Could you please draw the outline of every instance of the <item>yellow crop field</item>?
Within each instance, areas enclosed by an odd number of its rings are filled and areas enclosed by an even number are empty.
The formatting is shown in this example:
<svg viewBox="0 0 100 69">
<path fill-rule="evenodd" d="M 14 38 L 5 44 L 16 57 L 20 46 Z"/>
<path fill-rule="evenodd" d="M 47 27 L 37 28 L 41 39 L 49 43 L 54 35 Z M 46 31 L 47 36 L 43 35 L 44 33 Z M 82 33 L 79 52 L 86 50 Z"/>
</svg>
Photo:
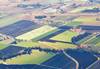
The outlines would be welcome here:
<svg viewBox="0 0 100 69">
<path fill-rule="evenodd" d="M 66 31 L 62 33 L 57 35 L 57 36 L 52 37 L 51 39 L 54 40 L 67 42 L 71 42 L 72 37 L 78 35 L 78 34 L 79 33 L 70 31 Z"/>
<path fill-rule="evenodd" d="M 47 25 L 43 26 L 39 28 L 26 33 L 21 35 L 15 38 L 21 40 L 25 40 L 29 41 L 35 38 L 47 33 L 57 28 L 55 27 L 53 27 Z"/>
</svg>

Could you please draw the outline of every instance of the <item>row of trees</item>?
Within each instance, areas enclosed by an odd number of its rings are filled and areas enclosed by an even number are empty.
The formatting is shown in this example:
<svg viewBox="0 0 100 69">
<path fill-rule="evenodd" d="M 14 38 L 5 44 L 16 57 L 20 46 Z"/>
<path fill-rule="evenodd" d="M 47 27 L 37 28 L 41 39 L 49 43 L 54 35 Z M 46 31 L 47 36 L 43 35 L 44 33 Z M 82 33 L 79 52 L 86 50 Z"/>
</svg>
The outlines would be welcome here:
<svg viewBox="0 0 100 69">
<path fill-rule="evenodd" d="M 36 47 L 30 47 L 32 48 L 27 48 L 23 50 L 18 53 L 12 55 L 8 55 L 8 56 L 2 54 L 2 56 L 0 56 L 0 60 L 6 61 L 8 59 L 12 59 L 10 58 L 16 57 L 22 55 L 28 54 L 31 55 L 32 51 L 32 50 L 36 50 L 43 51 L 49 53 L 50 52 L 55 53 L 59 53 L 57 52 L 61 53 L 62 51 L 63 50 L 58 50 L 46 48 Z"/>
</svg>

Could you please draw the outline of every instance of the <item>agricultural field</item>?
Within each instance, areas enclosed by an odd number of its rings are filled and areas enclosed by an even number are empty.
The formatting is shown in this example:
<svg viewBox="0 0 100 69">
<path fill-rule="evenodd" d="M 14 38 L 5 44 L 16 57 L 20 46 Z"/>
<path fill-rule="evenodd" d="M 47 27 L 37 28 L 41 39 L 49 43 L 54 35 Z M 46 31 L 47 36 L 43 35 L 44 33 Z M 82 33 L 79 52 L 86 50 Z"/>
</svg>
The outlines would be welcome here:
<svg viewBox="0 0 100 69">
<path fill-rule="evenodd" d="M 0 43 L 0 50 L 4 49 L 4 48 L 8 47 L 6 44 Z"/>
<path fill-rule="evenodd" d="M 76 27 L 82 24 L 82 21 L 78 21 L 76 20 L 77 18 L 71 22 L 64 23 L 68 26 L 71 26 Z"/>
<path fill-rule="evenodd" d="M 79 34 L 76 32 L 70 31 L 66 31 L 62 33 L 55 36 L 49 39 L 54 40 L 67 42 L 73 42 L 71 41 L 72 37 L 73 37 Z"/>
<path fill-rule="evenodd" d="M 73 44 L 68 43 L 56 42 L 48 42 L 43 41 L 39 41 L 35 42 L 21 42 L 15 45 L 21 47 L 32 48 L 39 47 L 45 49 L 50 49 L 53 50 L 51 49 L 59 50 L 73 48 L 73 49 L 77 48 L 77 46 Z"/>
<path fill-rule="evenodd" d="M 23 55 L 15 57 L 11 59 L 6 60 L 6 63 L 5 61 L 4 63 L 9 64 L 40 64 L 45 61 L 53 57 L 54 56 L 56 55 L 52 53 L 50 53 L 42 52 L 41 50 L 41 52 L 37 50 L 33 50 L 31 54 L 30 55 L 26 54 L 28 55 Z M 2 61 L 0 61 L 0 63 L 3 63 Z"/>
<path fill-rule="evenodd" d="M 100 13 L 100 5 L 96 3 L 92 2 L 85 0 L 86 1 L 80 0 L 72 0 L 74 1 L 69 0 L 68 2 L 64 0 L 35 0 L 37 1 L 31 0 L 27 1 L 23 0 L 18 0 L 13 1 L 7 0 L 4 3 L 3 1 L 4 0 L 0 1 L 0 69 L 90 69 L 93 65 L 94 69 L 98 69 L 100 68 L 100 64 L 96 63 L 100 60 Z M 1 13 L 5 13 L 6 14 L 1 14 Z"/>
<path fill-rule="evenodd" d="M 82 43 L 80 44 L 84 44 L 89 42 L 94 39 L 95 39 L 96 36 L 94 36 L 96 35 L 92 36 L 86 40 Z"/>
<path fill-rule="evenodd" d="M 93 36 L 94 39 L 94 36 L 92 35 L 90 35 L 86 37 L 85 38 L 78 41 L 77 43 L 81 44 L 88 40 L 89 38 L 90 40 Z"/>
<path fill-rule="evenodd" d="M 98 43 L 95 45 L 99 47 L 100 45 L 100 43 Z"/>
<path fill-rule="evenodd" d="M 99 43 L 100 41 L 100 37 L 95 37 L 85 43 L 86 44 L 91 44 L 95 45 Z"/>
<path fill-rule="evenodd" d="M 18 42 L 16 45 L 15 43 L 16 46 L 27 47 L 25 48 L 32 47 L 38 47 L 40 45 L 38 41 L 33 41 L 35 42 Z"/>
<path fill-rule="evenodd" d="M 96 7 L 94 6 L 90 6 L 92 7 L 80 7 L 75 9 L 69 12 L 74 13 L 79 13 L 79 12 L 84 10 L 87 9 L 91 9 Z"/>
<path fill-rule="evenodd" d="M 22 14 L 18 14 L 16 15 L 8 16 L 0 19 L 0 27 L 3 27 L 14 23 L 23 19 L 19 18 L 21 15 Z"/>
<path fill-rule="evenodd" d="M 47 25 L 46 26 L 43 26 L 39 28 L 38 29 L 33 30 L 17 37 L 16 37 L 17 40 L 26 40 L 26 41 L 30 41 L 30 40 L 38 39 L 40 36 L 42 37 L 43 35 L 48 34 L 50 32 L 56 29 L 56 27 L 53 28 L 53 27 L 47 26 Z M 30 35 L 29 37 L 28 35 Z M 38 33 L 37 32 L 38 32 Z M 42 36 L 41 36 L 42 35 Z"/>
<path fill-rule="evenodd" d="M 84 23 L 89 22 L 87 23 L 92 23 L 96 22 L 96 18 L 95 17 L 91 17 L 87 16 L 88 17 L 82 16 L 84 17 L 80 17 L 74 20 L 74 21 L 78 21 Z"/>
<path fill-rule="evenodd" d="M 77 47 L 77 45 L 72 44 L 68 43 L 56 42 L 52 43 L 54 42 L 39 42 L 40 44 L 44 46 L 45 49 L 45 47 L 57 50 L 72 49 L 76 49 Z M 40 45 L 40 47 L 41 47 L 41 46 Z"/>
</svg>

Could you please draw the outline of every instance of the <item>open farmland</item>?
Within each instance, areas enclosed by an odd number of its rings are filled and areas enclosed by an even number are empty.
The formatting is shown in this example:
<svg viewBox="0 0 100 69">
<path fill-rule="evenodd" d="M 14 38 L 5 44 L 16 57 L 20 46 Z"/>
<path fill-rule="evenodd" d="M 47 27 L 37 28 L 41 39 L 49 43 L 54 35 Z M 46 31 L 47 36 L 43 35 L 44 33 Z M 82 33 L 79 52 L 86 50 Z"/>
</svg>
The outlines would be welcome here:
<svg viewBox="0 0 100 69">
<path fill-rule="evenodd" d="M 92 36 L 88 37 L 89 38 L 81 43 L 84 44 L 92 40 L 93 38 L 94 40 L 96 36 L 94 34 L 93 36 L 91 35 Z"/>
<path fill-rule="evenodd" d="M 7 47 L 1 50 L 0 51 L 0 60 L 4 60 L 9 59 L 13 57 L 16 57 L 19 53 L 25 49 L 26 48 L 15 46 L 10 45 L 10 46 Z"/>
<path fill-rule="evenodd" d="M 93 6 L 89 7 L 82 7 L 76 8 L 76 9 L 71 11 L 71 13 L 78 13 L 83 10 L 88 9 L 96 8 Z"/>
<path fill-rule="evenodd" d="M 66 42 L 71 42 L 72 37 L 76 36 L 77 34 L 78 36 L 78 33 L 70 31 L 66 31 L 53 37 L 52 36 L 51 40 L 63 41 Z"/>
<path fill-rule="evenodd" d="M 36 39 L 37 41 L 37 38 L 42 37 L 44 34 L 46 37 L 46 33 L 48 36 L 48 33 L 56 29 L 56 27 L 51 27 L 46 25 L 44 26 L 43 26 L 39 28 L 26 33 L 15 38 L 18 40 L 24 40 L 28 41 Z M 30 35 L 30 36 L 29 37 L 29 35 Z"/>
<path fill-rule="evenodd" d="M 19 18 L 21 15 L 22 14 L 17 14 L 19 15 L 8 16 L 4 18 L 1 18 L 0 21 L 0 27 L 3 27 L 17 22 L 18 21 L 22 20 L 23 19 Z"/>
<path fill-rule="evenodd" d="M 77 45 L 66 43 L 56 42 L 52 43 L 54 42 L 38 42 L 42 45 L 43 45 L 44 48 L 47 48 L 45 47 L 57 50 L 70 49 L 71 48 L 72 49 L 76 49 L 77 47 Z M 40 45 L 40 47 L 41 47 L 41 46 Z"/>
<path fill-rule="evenodd" d="M 19 42 L 16 44 L 15 45 L 28 48 L 29 47 L 38 47 L 40 45 L 38 41 L 34 42 Z"/>
<path fill-rule="evenodd" d="M 59 50 L 73 48 L 73 49 L 77 48 L 77 45 L 72 44 L 68 43 L 56 42 L 47 42 L 43 41 L 40 41 L 36 42 L 21 42 L 16 45 L 20 47 L 32 48 L 39 47 L 45 49 L 50 49 L 53 50 L 51 49 Z"/>
<path fill-rule="evenodd" d="M 4 63 L 9 64 L 38 64 L 42 63 L 47 60 L 54 56 L 56 54 L 43 52 L 41 50 L 41 52 L 37 50 L 33 50 L 32 53 L 33 54 L 28 55 L 28 54 L 15 57 L 11 59 L 6 60 L 6 62 Z M 0 61 L 1 64 L 3 62 L 1 61 Z"/>
<path fill-rule="evenodd" d="M 5 44 L 0 43 L 0 50 L 5 49 L 3 48 L 9 47 Z"/>
<path fill-rule="evenodd" d="M 80 17 L 74 20 L 74 21 L 78 21 L 84 23 L 89 22 L 87 23 L 92 23 L 96 22 L 96 18 L 94 17 L 90 17 L 86 16 L 88 17 L 82 16 L 84 17 Z"/>
<path fill-rule="evenodd" d="M 71 22 L 67 22 L 66 24 L 67 26 L 71 26 L 76 27 L 82 24 L 82 22 L 80 21 L 73 21 Z"/>
<path fill-rule="evenodd" d="M 94 35 L 92 35 L 94 34 L 90 35 L 82 39 L 77 42 L 79 44 L 83 43 L 89 39 L 91 39 L 93 37 L 94 39 Z"/>
<path fill-rule="evenodd" d="M 22 34 L 37 28 L 41 26 L 42 25 L 38 25 L 31 21 L 26 20 L 23 20 L 19 21 L 13 24 L 0 28 L 0 32 L 4 34 L 12 36 L 12 37 L 16 37 Z"/>
<path fill-rule="evenodd" d="M 0 0 L 0 69 L 91 69 L 92 66 L 95 69 L 99 69 L 100 65 L 98 61 L 100 61 L 100 4 L 99 6 L 100 2 L 99 0 L 35 0 L 8 0 Z"/>
<path fill-rule="evenodd" d="M 69 58 L 65 56 L 67 55 L 64 54 L 58 54 L 56 55 L 52 58 L 42 63 L 44 65 L 56 67 L 57 69 L 62 68 L 66 68 L 71 69 L 69 68 L 74 68 L 76 64 Z M 59 63 L 58 61 L 59 59 Z M 62 58 L 64 59 L 61 59 Z"/>
<path fill-rule="evenodd" d="M 94 38 L 93 38 L 85 43 L 86 44 L 91 44 L 89 45 L 93 44 L 94 45 L 99 43 L 100 41 L 100 37 L 96 37 Z"/>
<path fill-rule="evenodd" d="M 100 47 L 100 43 L 97 43 L 96 46 Z"/>
</svg>

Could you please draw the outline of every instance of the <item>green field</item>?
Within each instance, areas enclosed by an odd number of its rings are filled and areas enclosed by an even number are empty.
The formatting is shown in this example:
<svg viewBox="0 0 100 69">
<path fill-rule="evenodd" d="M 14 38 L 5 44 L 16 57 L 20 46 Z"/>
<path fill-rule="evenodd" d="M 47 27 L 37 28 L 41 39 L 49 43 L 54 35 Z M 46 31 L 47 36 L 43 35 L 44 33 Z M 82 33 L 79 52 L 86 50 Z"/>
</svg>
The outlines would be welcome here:
<svg viewBox="0 0 100 69">
<path fill-rule="evenodd" d="M 82 22 L 80 21 L 73 21 L 71 22 L 67 22 L 66 24 L 67 26 L 71 26 L 76 27 L 82 24 Z"/>
<path fill-rule="evenodd" d="M 56 27 L 53 27 L 47 25 L 43 26 L 39 28 L 26 33 L 21 35 L 15 38 L 18 40 L 24 40 L 28 41 L 36 39 L 38 39 L 38 38 L 43 36 L 44 35 L 45 35 L 49 33 L 50 33 L 56 29 Z M 41 36 L 41 35 L 42 35 L 42 36 Z"/>
<path fill-rule="evenodd" d="M 94 44 L 95 45 L 99 43 L 100 41 L 100 37 L 96 37 L 94 38 L 93 38 L 85 43 L 86 44 Z"/>
<path fill-rule="evenodd" d="M 8 47 L 8 45 L 0 43 L 0 50 L 4 49 L 4 48 Z"/>
<path fill-rule="evenodd" d="M 81 44 L 85 44 L 93 39 L 97 38 L 96 37 L 95 35 L 91 35 L 91 37 L 81 43 Z"/>
<path fill-rule="evenodd" d="M 10 16 L 0 19 L 0 27 L 3 27 L 14 23 L 23 19 L 18 16 L 22 16 L 19 14 L 17 15 Z"/>
<path fill-rule="evenodd" d="M 59 50 L 71 48 L 75 48 L 74 49 L 78 46 L 71 44 L 67 43 L 55 42 L 54 43 L 52 42 L 39 41 L 35 42 L 21 42 L 15 45 L 17 46 L 29 48 L 30 47 L 34 47 L 32 48 L 39 47 L 44 49 L 48 49 L 46 48 L 53 50 L 51 49 Z"/>
<path fill-rule="evenodd" d="M 88 7 L 80 7 L 75 9 L 70 12 L 72 13 L 77 13 L 86 9 L 90 9 L 95 8 L 95 6 L 92 6 Z"/>
<path fill-rule="evenodd" d="M 54 40 L 67 42 L 73 42 L 71 40 L 73 36 L 77 36 L 79 34 L 77 32 L 67 31 L 64 32 L 55 36 L 49 39 Z"/>
<path fill-rule="evenodd" d="M 31 55 L 26 54 L 28 55 L 22 55 L 15 57 L 11 59 L 9 59 L 4 62 L 0 60 L 0 63 L 11 64 L 40 64 L 53 57 L 54 56 L 56 55 L 53 53 L 48 53 L 41 51 L 41 52 L 37 50 L 33 50 Z"/>
<path fill-rule="evenodd" d="M 91 35 L 86 37 L 85 38 L 78 41 L 77 44 L 82 44 L 86 42 L 87 40 L 93 38 L 91 37 L 95 38 L 93 36 L 95 35 Z"/>
<path fill-rule="evenodd" d="M 76 21 L 86 23 L 87 22 L 92 23 L 96 22 L 96 18 L 94 17 L 80 17 L 74 20 L 74 21 L 78 22 Z"/>
<path fill-rule="evenodd" d="M 100 47 L 100 42 L 95 45 L 99 47 Z"/>
<path fill-rule="evenodd" d="M 26 48 L 31 47 L 37 47 L 41 44 L 38 43 L 38 41 L 36 42 L 19 42 L 15 45 L 17 46 L 26 47 Z"/>
<path fill-rule="evenodd" d="M 54 49 L 57 50 L 70 49 L 76 49 L 78 47 L 76 45 L 67 43 L 55 42 L 56 43 L 50 42 L 40 42 L 41 46 L 42 44 L 44 48 Z"/>
<path fill-rule="evenodd" d="M 22 41 L 20 42 L 19 42 L 15 45 L 19 46 L 24 47 L 39 47 L 43 48 L 56 49 L 58 50 L 72 48 L 76 48 L 77 46 L 69 43 L 57 42 L 53 42 L 39 41 Z M 68 31 L 66 31 L 62 33 L 55 36 L 49 39 L 54 40 L 67 42 L 71 42 L 72 37 L 78 35 L 76 32 Z M 38 33 L 37 32 L 37 34 L 38 34 Z M 44 35 L 45 35 L 45 34 L 44 33 Z M 42 37 L 42 36 L 41 35 L 41 37 Z M 24 38 L 24 37 L 23 36 L 23 38 Z M 27 37 L 27 39 L 28 39 L 28 38 Z"/>
</svg>

